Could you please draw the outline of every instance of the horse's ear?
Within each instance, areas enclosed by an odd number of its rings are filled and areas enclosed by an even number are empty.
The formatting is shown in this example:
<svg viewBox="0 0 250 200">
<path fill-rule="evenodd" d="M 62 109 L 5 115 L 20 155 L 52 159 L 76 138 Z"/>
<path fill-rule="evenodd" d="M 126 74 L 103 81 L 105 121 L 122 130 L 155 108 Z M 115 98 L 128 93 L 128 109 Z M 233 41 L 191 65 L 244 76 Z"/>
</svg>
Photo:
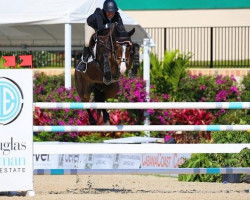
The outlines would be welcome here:
<svg viewBox="0 0 250 200">
<path fill-rule="evenodd" d="M 128 32 L 129 37 L 133 35 L 135 32 L 135 28 L 132 29 L 132 30 Z"/>
</svg>

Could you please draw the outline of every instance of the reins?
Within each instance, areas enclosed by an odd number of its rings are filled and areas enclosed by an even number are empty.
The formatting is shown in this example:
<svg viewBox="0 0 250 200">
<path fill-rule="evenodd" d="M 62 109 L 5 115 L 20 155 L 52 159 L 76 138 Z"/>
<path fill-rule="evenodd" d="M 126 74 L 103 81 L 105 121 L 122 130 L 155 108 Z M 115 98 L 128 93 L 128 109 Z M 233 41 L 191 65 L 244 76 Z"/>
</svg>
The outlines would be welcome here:
<svg viewBox="0 0 250 200">
<path fill-rule="evenodd" d="M 116 49 L 113 42 L 114 42 L 112 35 L 115 28 L 114 26 L 113 28 L 109 29 L 108 35 L 102 36 L 104 35 L 98 35 L 97 37 L 97 41 L 98 45 L 99 45 L 103 46 L 106 50 L 110 51 L 112 56 L 114 59 L 117 66 L 117 67 L 123 62 L 127 64 L 129 63 L 129 59 L 125 57 L 126 58 L 118 57 L 117 58 L 117 54 L 115 50 Z M 115 42 L 120 45 L 132 46 L 132 43 L 129 37 L 117 37 L 120 38 L 116 41 Z M 109 39 L 106 43 L 105 39 L 106 41 L 109 36 Z M 124 51 L 124 49 L 121 50 Z M 110 45 L 109 43 L 110 41 Z"/>
</svg>

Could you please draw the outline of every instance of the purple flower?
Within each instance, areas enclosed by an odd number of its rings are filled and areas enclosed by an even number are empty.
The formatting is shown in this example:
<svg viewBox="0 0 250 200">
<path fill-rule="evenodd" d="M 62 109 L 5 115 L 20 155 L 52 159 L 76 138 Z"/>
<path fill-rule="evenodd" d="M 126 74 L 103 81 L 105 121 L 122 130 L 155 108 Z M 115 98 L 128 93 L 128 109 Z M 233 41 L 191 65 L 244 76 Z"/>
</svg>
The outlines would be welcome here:
<svg viewBox="0 0 250 200">
<path fill-rule="evenodd" d="M 70 118 L 69 121 L 69 125 L 73 125 L 74 120 L 72 119 L 74 118 Z"/>
<path fill-rule="evenodd" d="M 65 122 L 63 121 L 59 121 L 58 124 L 61 125 L 65 125 Z"/>
<path fill-rule="evenodd" d="M 172 137 L 168 134 L 167 133 L 164 137 L 164 142 L 166 142 L 170 140 L 171 138 Z"/>
<path fill-rule="evenodd" d="M 163 94 L 163 96 L 164 100 L 168 100 L 170 97 L 170 95 L 168 94 Z"/>
<path fill-rule="evenodd" d="M 147 111 L 150 115 L 154 114 L 154 110 L 152 109 L 148 109 Z"/>
<path fill-rule="evenodd" d="M 231 81 L 236 82 L 236 80 L 234 76 L 235 75 L 231 75 Z"/>
<path fill-rule="evenodd" d="M 58 91 L 60 93 L 61 93 L 65 90 L 63 88 L 59 88 Z"/>
<path fill-rule="evenodd" d="M 201 85 L 200 88 L 201 90 L 205 90 L 206 88 L 206 86 L 205 85 Z"/>
<path fill-rule="evenodd" d="M 226 113 L 226 110 L 224 109 L 223 109 L 219 110 L 219 111 L 215 113 L 216 118 L 217 117 L 221 116 L 221 115 Z"/>
<path fill-rule="evenodd" d="M 200 100 L 200 102 L 205 102 L 206 100 L 207 99 L 203 96 Z"/>
<path fill-rule="evenodd" d="M 163 116 L 158 116 L 159 121 L 160 119 L 161 124 L 165 124 L 165 120 L 164 120 Z"/>
<path fill-rule="evenodd" d="M 35 92 L 36 94 L 40 94 L 44 89 L 43 85 L 42 87 L 41 85 Z"/>
<path fill-rule="evenodd" d="M 167 118 L 169 115 L 168 111 L 164 111 L 164 114 Z"/>
<path fill-rule="evenodd" d="M 219 79 L 216 80 L 216 85 L 223 84 L 224 83 L 223 80 Z"/>
<path fill-rule="evenodd" d="M 221 91 L 220 90 L 216 96 L 216 101 L 220 102 L 221 101 L 226 101 L 227 100 L 226 96 L 228 95 L 228 92 L 224 90 Z"/>
<path fill-rule="evenodd" d="M 66 108 L 65 111 L 67 113 L 71 110 L 68 108 Z"/>
<path fill-rule="evenodd" d="M 197 76 L 195 75 L 190 75 L 190 78 L 193 79 L 197 79 Z"/>
<path fill-rule="evenodd" d="M 79 102 L 81 100 L 79 96 L 77 96 L 76 95 L 75 100 Z"/>
<path fill-rule="evenodd" d="M 230 89 L 231 91 L 238 95 L 239 94 L 238 90 L 236 86 L 232 86 Z"/>
</svg>

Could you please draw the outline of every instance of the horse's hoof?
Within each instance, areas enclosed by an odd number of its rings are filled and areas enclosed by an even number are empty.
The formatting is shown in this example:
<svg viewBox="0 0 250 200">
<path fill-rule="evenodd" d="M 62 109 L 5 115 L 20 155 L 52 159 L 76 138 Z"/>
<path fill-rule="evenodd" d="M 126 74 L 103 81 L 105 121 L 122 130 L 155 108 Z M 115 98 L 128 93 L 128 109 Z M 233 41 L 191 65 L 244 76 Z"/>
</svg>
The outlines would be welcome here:
<svg viewBox="0 0 250 200">
<path fill-rule="evenodd" d="M 110 121 L 108 120 L 105 122 L 103 122 L 103 125 L 110 125 Z"/>
<path fill-rule="evenodd" d="M 97 125 L 97 122 L 95 121 L 90 121 L 90 125 Z"/>
</svg>

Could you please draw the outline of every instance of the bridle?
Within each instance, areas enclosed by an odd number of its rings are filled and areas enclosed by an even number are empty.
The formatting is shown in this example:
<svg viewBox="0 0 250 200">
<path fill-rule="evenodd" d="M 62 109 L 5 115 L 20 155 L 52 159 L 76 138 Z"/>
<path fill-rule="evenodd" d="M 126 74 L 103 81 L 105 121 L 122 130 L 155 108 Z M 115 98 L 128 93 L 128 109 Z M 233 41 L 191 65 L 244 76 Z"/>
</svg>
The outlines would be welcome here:
<svg viewBox="0 0 250 200">
<path fill-rule="evenodd" d="M 117 67 L 123 62 L 127 65 L 129 63 L 129 59 L 125 57 L 126 49 L 127 47 L 132 46 L 132 42 L 127 38 L 129 37 L 119 37 L 119 41 L 115 41 L 117 44 L 122 46 L 122 57 L 118 57 L 116 52 L 116 48 L 114 46 L 113 40 L 111 32 L 111 30 L 110 28 L 108 35 L 104 36 L 97 36 L 97 41 L 98 45 L 99 45 L 103 46 L 106 50 L 110 51 L 116 62 Z M 106 42 L 105 43 L 105 38 L 106 40 L 108 36 L 109 38 L 110 39 Z"/>
<path fill-rule="evenodd" d="M 117 67 L 118 71 L 118 74 L 114 77 L 113 78 L 114 80 L 118 80 L 120 75 L 119 73 L 120 71 L 120 66 L 122 65 L 126 67 L 128 66 L 130 62 L 129 57 L 126 57 L 126 49 L 132 46 L 132 43 L 129 37 L 121 37 L 115 38 L 115 42 L 113 37 L 113 32 L 115 27 L 114 27 L 110 29 L 109 30 L 108 35 L 102 36 L 104 35 L 97 35 L 96 38 L 97 45 L 103 46 L 106 51 L 111 52 L 111 56 L 114 62 L 112 63 Z M 118 56 L 117 53 L 117 44 L 121 46 L 122 53 L 121 56 Z M 124 64 L 124 65 L 122 64 L 123 62 Z"/>
<path fill-rule="evenodd" d="M 123 61 L 126 65 L 129 64 L 129 60 L 130 59 L 126 58 L 125 53 L 126 55 L 126 48 L 130 46 L 132 46 L 132 42 L 128 40 L 127 40 L 120 42 L 121 41 L 116 41 L 117 44 L 122 46 L 122 57 L 117 57 L 117 54 L 115 58 L 116 58 L 116 61 L 118 65 L 119 66 Z"/>
</svg>

